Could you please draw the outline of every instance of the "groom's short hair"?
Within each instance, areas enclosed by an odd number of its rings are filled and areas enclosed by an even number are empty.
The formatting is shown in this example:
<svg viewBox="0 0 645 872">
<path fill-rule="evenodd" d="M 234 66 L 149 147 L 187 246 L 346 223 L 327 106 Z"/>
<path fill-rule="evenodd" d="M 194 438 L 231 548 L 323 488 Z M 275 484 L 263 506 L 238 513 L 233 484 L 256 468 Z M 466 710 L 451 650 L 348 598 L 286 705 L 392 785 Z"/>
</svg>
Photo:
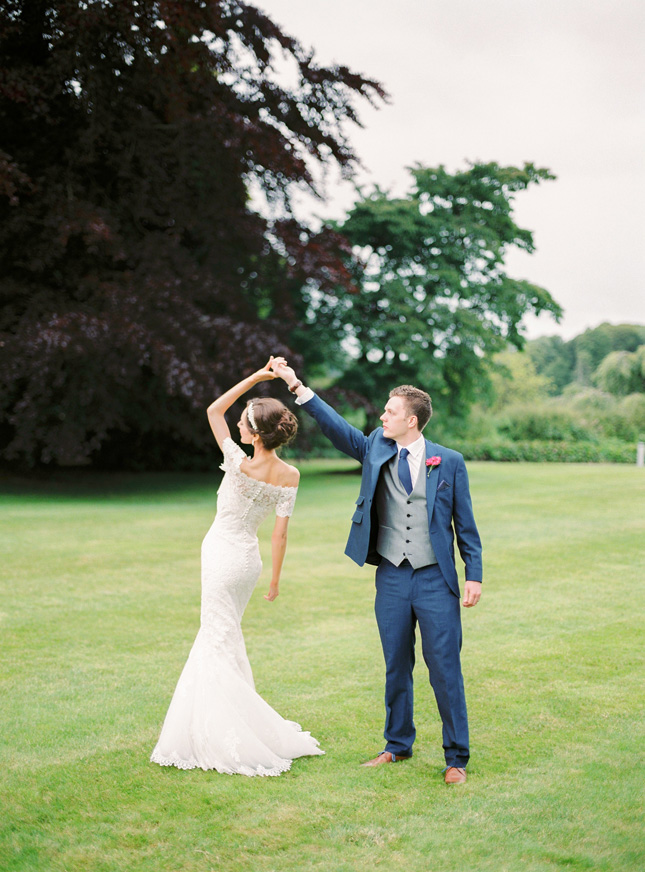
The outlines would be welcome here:
<svg viewBox="0 0 645 872">
<path fill-rule="evenodd" d="M 417 418 L 419 431 L 422 431 L 432 416 L 432 409 L 431 398 L 428 393 L 411 385 L 401 385 L 390 391 L 389 397 L 399 396 L 403 399 L 409 416 L 415 415 Z"/>
</svg>

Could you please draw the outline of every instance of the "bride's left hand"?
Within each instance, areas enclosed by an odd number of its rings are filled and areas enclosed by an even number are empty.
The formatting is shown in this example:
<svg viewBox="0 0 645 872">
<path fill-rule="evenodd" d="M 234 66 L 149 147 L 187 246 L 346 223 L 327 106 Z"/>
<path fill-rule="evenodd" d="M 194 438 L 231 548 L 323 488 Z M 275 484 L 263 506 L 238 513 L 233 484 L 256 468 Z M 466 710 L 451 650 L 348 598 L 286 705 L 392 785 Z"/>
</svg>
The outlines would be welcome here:
<svg viewBox="0 0 645 872">
<path fill-rule="evenodd" d="M 270 583 L 269 593 L 264 595 L 264 599 L 268 601 L 274 601 L 279 594 L 278 584 Z"/>
<path fill-rule="evenodd" d="M 265 366 L 254 373 L 254 378 L 258 381 L 273 380 L 278 377 L 276 373 L 270 368 L 274 360 L 272 355 L 269 360 Z"/>
</svg>

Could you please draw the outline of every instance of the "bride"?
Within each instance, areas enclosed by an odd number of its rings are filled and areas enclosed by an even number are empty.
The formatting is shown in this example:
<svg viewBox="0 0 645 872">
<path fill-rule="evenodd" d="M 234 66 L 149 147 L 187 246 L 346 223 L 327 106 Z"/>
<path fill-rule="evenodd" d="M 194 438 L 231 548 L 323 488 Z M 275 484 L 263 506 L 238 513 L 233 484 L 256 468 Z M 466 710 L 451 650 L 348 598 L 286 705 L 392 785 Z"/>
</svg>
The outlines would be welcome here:
<svg viewBox="0 0 645 872">
<path fill-rule="evenodd" d="M 183 769 L 199 768 L 232 774 L 275 776 L 289 769 L 295 757 L 323 754 L 314 738 L 295 722 L 285 720 L 256 693 L 241 628 L 241 617 L 262 570 L 257 534 L 260 523 L 274 510 L 276 516 L 272 539 L 272 576 L 266 600 L 273 601 L 278 596 L 280 575 L 286 548 L 288 520 L 294 507 L 300 472 L 277 457 L 276 448 L 294 438 L 297 428 L 296 418 L 278 399 L 262 398 L 249 400 L 238 424 L 242 443 L 254 446 L 252 459 L 232 440 L 224 415 L 231 405 L 254 385 L 276 377 L 267 365 L 234 386 L 208 407 L 208 417 L 214 435 L 224 455 L 223 469 L 225 474 L 218 492 L 217 515 L 202 544 L 202 592 L 200 629 L 178 683 L 157 744 L 151 756 L 151 762 Z"/>
</svg>

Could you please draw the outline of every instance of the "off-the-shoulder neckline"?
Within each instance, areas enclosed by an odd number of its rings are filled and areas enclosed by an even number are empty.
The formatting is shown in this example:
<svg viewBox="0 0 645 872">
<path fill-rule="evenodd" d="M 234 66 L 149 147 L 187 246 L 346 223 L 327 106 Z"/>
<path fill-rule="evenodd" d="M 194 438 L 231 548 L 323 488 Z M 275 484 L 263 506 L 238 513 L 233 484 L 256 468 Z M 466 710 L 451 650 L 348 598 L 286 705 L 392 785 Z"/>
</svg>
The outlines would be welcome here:
<svg viewBox="0 0 645 872">
<path fill-rule="evenodd" d="M 243 472 L 239 465 L 233 469 L 247 479 L 258 484 L 267 486 L 267 487 L 283 491 L 297 491 L 298 487 L 296 486 L 288 486 L 276 485 L 261 479 L 256 479 Z M 248 456 L 245 453 L 234 441 L 229 435 L 224 441 L 229 440 L 237 450 L 246 457 Z M 240 464 L 242 459 L 241 457 Z"/>
</svg>

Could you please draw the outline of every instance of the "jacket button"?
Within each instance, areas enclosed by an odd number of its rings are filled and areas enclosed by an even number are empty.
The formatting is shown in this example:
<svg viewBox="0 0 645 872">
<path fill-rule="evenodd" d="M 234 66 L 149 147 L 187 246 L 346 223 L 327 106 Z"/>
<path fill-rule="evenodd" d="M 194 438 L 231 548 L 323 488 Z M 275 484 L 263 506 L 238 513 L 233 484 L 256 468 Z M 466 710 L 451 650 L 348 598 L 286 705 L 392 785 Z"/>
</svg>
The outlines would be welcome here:
<svg viewBox="0 0 645 872">
<path fill-rule="evenodd" d="M 407 528 L 406 526 L 406 530 L 410 530 L 412 528 L 408 526 Z"/>
<path fill-rule="evenodd" d="M 411 516 L 411 514 L 407 514 L 406 517 L 410 518 Z"/>
<path fill-rule="evenodd" d="M 409 544 L 410 540 L 406 540 L 406 544 Z"/>
</svg>

